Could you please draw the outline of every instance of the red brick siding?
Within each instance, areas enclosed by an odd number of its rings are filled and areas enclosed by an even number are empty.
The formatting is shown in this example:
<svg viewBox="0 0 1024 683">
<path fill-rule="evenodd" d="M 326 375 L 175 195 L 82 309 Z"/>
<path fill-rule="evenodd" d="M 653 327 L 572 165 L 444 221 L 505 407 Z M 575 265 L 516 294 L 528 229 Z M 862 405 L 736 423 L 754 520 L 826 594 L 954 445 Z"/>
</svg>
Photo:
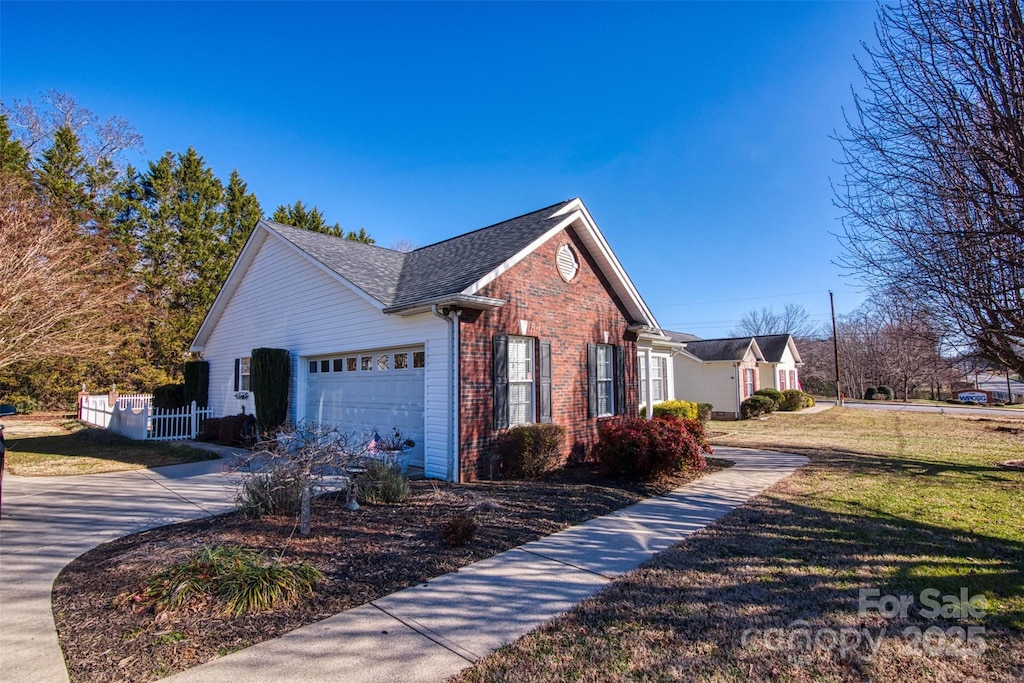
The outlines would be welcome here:
<svg viewBox="0 0 1024 683">
<path fill-rule="evenodd" d="M 493 428 L 492 345 L 494 335 L 520 335 L 520 320 L 530 321 L 525 336 L 551 342 L 552 364 L 552 421 L 566 428 L 567 436 L 563 460 L 587 457 L 596 443 L 601 426 L 622 417 L 588 418 L 587 361 L 587 343 L 604 343 L 603 331 L 609 332 L 608 343 L 625 346 L 626 417 L 636 416 L 638 409 L 638 373 L 635 336 L 626 330 L 632 320 L 571 228 L 558 234 L 480 291 L 481 295 L 503 299 L 509 302 L 501 308 L 476 314 L 467 311 L 460 323 L 460 468 L 462 479 L 468 481 L 489 477 L 491 446 L 497 432 Z M 567 242 L 573 247 L 580 263 L 580 270 L 570 283 L 563 282 L 556 268 L 556 250 Z"/>
</svg>

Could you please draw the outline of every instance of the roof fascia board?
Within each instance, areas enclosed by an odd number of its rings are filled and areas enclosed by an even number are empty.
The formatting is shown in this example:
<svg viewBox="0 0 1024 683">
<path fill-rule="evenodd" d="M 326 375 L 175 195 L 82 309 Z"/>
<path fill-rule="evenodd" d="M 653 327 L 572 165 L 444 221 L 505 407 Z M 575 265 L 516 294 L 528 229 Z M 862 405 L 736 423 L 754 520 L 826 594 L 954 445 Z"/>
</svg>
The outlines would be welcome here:
<svg viewBox="0 0 1024 683">
<path fill-rule="evenodd" d="M 268 235 L 261 219 L 257 224 L 244 245 L 223 284 L 189 348 L 191 352 L 202 352 L 209 335 L 240 282 L 243 275 L 248 269 Z"/>
<path fill-rule="evenodd" d="M 803 365 L 802 359 L 797 349 L 794 338 L 791 336 L 788 337 L 787 344 L 793 356 L 795 364 L 799 365 Z"/>
<path fill-rule="evenodd" d="M 391 315 L 407 316 L 430 311 L 433 305 L 443 306 L 450 305 L 482 310 L 494 309 L 504 306 L 508 301 L 496 298 L 458 294 L 442 296 L 401 306 L 391 307 L 383 309 L 383 313 Z"/>
<path fill-rule="evenodd" d="M 599 265 L 615 291 L 621 296 L 636 318 L 640 318 L 651 327 L 660 328 L 653 314 L 647 306 L 612 251 L 581 200 L 576 198 L 551 215 L 566 217 L 517 253 L 480 279 L 467 287 L 461 293 L 467 295 L 472 295 L 514 266 L 559 232 L 580 223 L 585 229 L 585 234 L 581 236 L 593 255 L 597 258 Z"/>
<path fill-rule="evenodd" d="M 605 260 L 615 277 L 610 279 L 615 283 L 616 279 L 625 289 L 625 298 L 631 300 L 651 327 L 661 329 L 655 317 L 632 282 L 621 263 L 616 256 L 583 202 L 580 198 L 576 198 L 557 213 L 567 213 L 571 211 L 578 211 L 582 216 L 589 233 L 598 246 L 601 255 Z"/>
</svg>

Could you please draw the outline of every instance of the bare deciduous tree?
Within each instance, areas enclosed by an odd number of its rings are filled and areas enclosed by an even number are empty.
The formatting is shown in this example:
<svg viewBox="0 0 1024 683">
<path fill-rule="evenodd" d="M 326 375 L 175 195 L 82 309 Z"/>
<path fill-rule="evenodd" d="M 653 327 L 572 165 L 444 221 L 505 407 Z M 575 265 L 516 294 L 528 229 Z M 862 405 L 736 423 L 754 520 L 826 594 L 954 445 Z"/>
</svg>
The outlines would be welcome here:
<svg viewBox="0 0 1024 683">
<path fill-rule="evenodd" d="M 92 357 L 116 348 L 121 339 L 111 331 L 131 290 L 129 283 L 119 279 L 109 260 L 105 241 L 99 235 L 83 235 L 77 226 L 32 191 L 23 178 L 5 172 L 0 174 L 0 326 L 0 368 L 16 363 L 70 357 Z"/>
<path fill-rule="evenodd" d="M 842 263 L 881 289 L 897 287 L 926 304 L 936 318 L 965 345 L 975 345 L 989 357 L 1019 371 L 1024 369 L 1024 66 L 1024 21 L 1019 0 L 978 0 L 974 2 L 945 2 L 938 0 L 904 0 L 897 6 L 881 5 L 876 28 L 878 48 L 867 48 L 868 58 L 860 64 L 865 83 L 863 94 L 855 95 L 855 115 L 847 119 L 848 132 L 838 138 L 843 150 L 844 179 L 836 188 L 837 203 L 845 210 Z"/>
<path fill-rule="evenodd" d="M 784 334 L 789 334 L 798 338 L 809 338 L 814 336 L 815 330 L 808 313 L 801 304 L 790 303 L 785 305 L 782 311 L 777 312 L 773 308 L 763 307 L 759 310 L 753 309 L 742 317 L 737 327 L 730 331 L 729 335 L 733 337 Z"/>
</svg>

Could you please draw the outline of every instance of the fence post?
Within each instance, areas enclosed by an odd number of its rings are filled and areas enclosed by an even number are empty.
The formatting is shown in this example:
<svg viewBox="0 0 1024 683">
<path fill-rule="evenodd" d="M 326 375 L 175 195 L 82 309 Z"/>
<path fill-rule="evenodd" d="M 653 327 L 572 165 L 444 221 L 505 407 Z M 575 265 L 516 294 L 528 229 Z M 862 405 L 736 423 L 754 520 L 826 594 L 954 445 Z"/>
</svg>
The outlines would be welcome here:
<svg viewBox="0 0 1024 683">
<path fill-rule="evenodd" d="M 194 399 L 191 403 L 191 439 L 195 440 L 198 434 L 198 419 L 197 404 Z"/>
</svg>

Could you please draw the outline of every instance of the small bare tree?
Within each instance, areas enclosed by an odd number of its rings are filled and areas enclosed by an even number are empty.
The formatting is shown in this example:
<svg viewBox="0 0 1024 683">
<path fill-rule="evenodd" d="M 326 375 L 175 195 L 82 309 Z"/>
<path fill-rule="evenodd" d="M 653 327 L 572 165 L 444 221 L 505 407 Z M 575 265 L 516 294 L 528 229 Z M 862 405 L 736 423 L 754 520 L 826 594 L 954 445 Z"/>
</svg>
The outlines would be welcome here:
<svg viewBox="0 0 1024 683">
<path fill-rule="evenodd" d="M 244 473 L 239 494 L 239 501 L 243 508 L 249 506 L 261 512 L 282 509 L 292 512 L 296 506 L 300 514 L 300 534 L 309 535 L 311 527 L 311 499 L 317 493 L 326 490 L 326 481 L 332 478 L 345 485 L 350 503 L 355 501 L 355 476 L 370 455 L 370 441 L 341 430 L 332 425 L 308 422 L 298 425 L 290 425 L 258 442 L 252 452 L 235 460 L 231 468 Z"/>
<path fill-rule="evenodd" d="M 753 309 L 746 313 L 741 319 L 737 327 L 730 331 L 729 335 L 734 337 L 785 334 L 789 334 L 797 338 L 813 338 L 815 334 L 815 328 L 806 309 L 800 304 L 790 303 L 785 305 L 782 311 L 777 311 L 773 308 L 763 307 L 759 310 Z"/>
</svg>

